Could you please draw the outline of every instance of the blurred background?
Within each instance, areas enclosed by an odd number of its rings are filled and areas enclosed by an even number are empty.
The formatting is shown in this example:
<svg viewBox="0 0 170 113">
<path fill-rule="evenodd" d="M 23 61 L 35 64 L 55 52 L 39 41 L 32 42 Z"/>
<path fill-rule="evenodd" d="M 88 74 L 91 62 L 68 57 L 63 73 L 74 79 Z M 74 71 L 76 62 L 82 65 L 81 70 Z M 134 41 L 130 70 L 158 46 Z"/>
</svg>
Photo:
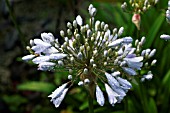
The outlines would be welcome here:
<svg viewBox="0 0 170 113">
<path fill-rule="evenodd" d="M 88 113 L 88 104 L 86 92 L 82 89 L 76 86 L 72 87 L 59 108 L 55 108 L 53 104 L 50 102 L 50 98 L 47 97 L 51 92 L 65 81 L 67 77 L 65 72 L 58 72 L 54 73 L 50 72 L 42 72 L 37 70 L 37 66 L 32 64 L 23 62 L 21 58 L 28 53 L 25 48 L 29 44 L 29 40 L 35 38 L 40 38 L 40 33 L 45 32 L 52 32 L 55 36 L 55 37 L 60 39 L 59 30 L 65 30 L 67 22 L 72 22 L 79 13 L 86 22 L 89 16 L 87 9 L 91 2 L 97 9 L 96 20 L 99 20 L 109 24 L 111 28 L 117 28 L 124 27 L 124 36 L 131 36 L 135 39 L 139 39 L 143 36 L 146 36 L 146 42 L 144 48 L 156 48 L 157 50 L 156 54 L 157 64 L 154 68 L 151 69 L 154 75 L 152 80 L 142 83 L 134 84 L 133 89 L 129 91 L 123 101 L 119 104 L 116 104 L 113 108 L 106 100 L 106 103 L 102 108 L 95 101 L 94 103 L 95 113 L 101 113 L 105 112 L 110 113 L 170 113 L 170 42 L 160 39 L 160 35 L 164 33 L 170 34 L 170 27 L 165 18 L 165 11 L 167 10 L 168 0 L 161 0 L 154 6 L 141 15 L 141 29 L 139 32 L 131 20 L 133 13 L 125 13 L 121 8 L 121 4 L 127 0 L 57 0 L 0 0 L 0 113 L 81 113 Z"/>
</svg>

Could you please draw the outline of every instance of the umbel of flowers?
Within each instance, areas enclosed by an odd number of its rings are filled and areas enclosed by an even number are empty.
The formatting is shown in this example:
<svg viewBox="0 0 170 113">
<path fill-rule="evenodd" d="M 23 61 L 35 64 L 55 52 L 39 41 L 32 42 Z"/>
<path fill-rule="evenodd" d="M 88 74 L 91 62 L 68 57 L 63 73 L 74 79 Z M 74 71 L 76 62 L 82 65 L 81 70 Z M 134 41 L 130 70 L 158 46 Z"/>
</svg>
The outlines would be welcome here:
<svg viewBox="0 0 170 113">
<path fill-rule="evenodd" d="M 56 38 L 50 33 L 42 33 L 41 36 L 42 39 L 36 39 L 30 40 L 30 47 L 26 47 L 31 54 L 27 55 L 22 58 L 24 60 L 32 60 L 32 62 L 38 65 L 38 70 L 47 71 L 54 71 L 62 67 L 65 70 L 69 71 L 68 81 L 60 86 L 49 96 L 55 107 L 59 107 L 70 87 L 76 84 L 87 89 L 91 97 L 96 99 L 99 105 L 103 106 L 105 102 L 105 98 L 103 92 L 100 88 L 102 84 L 99 85 L 100 81 L 102 83 L 108 96 L 109 103 L 113 106 L 118 103 L 125 97 L 128 90 L 132 88 L 131 82 L 127 81 L 135 76 L 141 77 L 142 82 L 146 79 L 151 79 L 152 75 L 151 70 L 144 75 L 139 75 L 138 72 L 143 68 L 147 68 L 155 64 L 156 59 L 149 63 L 146 61 L 150 58 L 155 54 L 156 50 L 154 48 L 153 50 L 149 49 L 142 50 L 142 47 L 145 41 L 145 36 L 140 41 L 136 39 L 134 48 L 132 45 L 133 40 L 131 36 L 121 37 L 124 30 L 123 26 L 119 29 L 115 28 L 112 30 L 110 30 L 108 24 L 98 21 L 100 20 L 95 21 L 96 7 L 95 9 L 91 4 L 88 9 L 90 17 L 88 24 L 83 24 L 83 20 L 79 14 L 72 23 L 68 22 L 67 25 L 68 29 L 65 33 L 62 29 L 59 34 L 64 38 L 64 43 L 60 44 Z"/>
<path fill-rule="evenodd" d="M 146 11 L 152 6 L 156 4 L 158 4 L 156 3 L 160 0 L 129 0 L 129 3 L 125 2 L 121 5 L 121 8 L 124 10 L 122 11 L 129 12 L 133 13 L 132 20 L 133 24 L 134 23 L 138 30 L 140 30 L 141 17 L 141 13 L 142 14 Z"/>
<path fill-rule="evenodd" d="M 168 23 L 169 25 L 170 23 L 170 0 L 168 2 L 168 9 L 166 11 L 166 20 Z M 170 40 L 170 35 L 164 34 L 163 34 L 159 37 L 162 39 L 166 40 Z"/>
</svg>

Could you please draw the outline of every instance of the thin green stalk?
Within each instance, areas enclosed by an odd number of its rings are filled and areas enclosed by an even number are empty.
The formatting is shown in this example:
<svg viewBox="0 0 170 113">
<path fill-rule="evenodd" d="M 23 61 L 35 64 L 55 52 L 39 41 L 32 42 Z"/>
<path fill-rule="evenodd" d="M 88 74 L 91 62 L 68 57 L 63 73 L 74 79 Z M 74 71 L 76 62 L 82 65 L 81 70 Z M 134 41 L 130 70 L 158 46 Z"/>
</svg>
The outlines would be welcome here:
<svg viewBox="0 0 170 113">
<path fill-rule="evenodd" d="M 93 99 L 89 93 L 88 99 L 89 107 L 89 113 L 94 113 L 93 100 Z"/>
<path fill-rule="evenodd" d="M 14 13 L 12 11 L 10 4 L 8 0 L 4 0 L 6 1 L 6 4 L 9 10 L 10 17 L 13 23 L 19 34 L 19 37 L 21 41 L 22 47 L 25 48 L 26 46 L 26 44 L 25 41 L 26 43 L 25 38 L 22 32 L 21 31 L 21 30 L 18 24 L 17 23 Z M 24 50 L 25 50 L 25 49 L 24 48 Z"/>
</svg>

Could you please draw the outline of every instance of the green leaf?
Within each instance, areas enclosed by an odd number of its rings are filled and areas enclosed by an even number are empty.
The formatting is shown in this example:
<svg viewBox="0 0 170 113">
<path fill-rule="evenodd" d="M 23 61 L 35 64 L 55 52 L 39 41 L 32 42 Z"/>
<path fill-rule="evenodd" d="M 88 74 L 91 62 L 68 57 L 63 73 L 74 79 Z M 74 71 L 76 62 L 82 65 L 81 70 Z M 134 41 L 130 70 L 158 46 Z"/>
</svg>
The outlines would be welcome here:
<svg viewBox="0 0 170 113">
<path fill-rule="evenodd" d="M 11 95 L 13 96 L 4 95 L 2 98 L 8 105 L 11 111 L 16 112 L 17 112 L 19 106 L 24 103 L 27 103 L 29 101 L 27 99 L 18 95 Z"/>
<path fill-rule="evenodd" d="M 146 38 L 148 38 L 147 42 L 145 44 L 146 47 L 151 47 L 152 44 L 154 40 L 155 37 L 156 39 L 156 36 L 163 22 L 165 17 L 163 16 L 161 15 L 163 14 L 159 14 L 158 18 L 155 20 L 151 28 L 150 29 Z"/>
<path fill-rule="evenodd" d="M 54 90 L 55 86 L 52 84 L 44 82 L 41 82 L 31 81 L 29 82 L 28 82 L 18 85 L 17 89 L 18 88 L 20 90 L 26 90 L 35 91 L 49 93 L 53 90 Z"/>
<path fill-rule="evenodd" d="M 149 113 L 158 113 L 157 110 L 156 104 L 153 98 L 150 98 L 149 101 L 148 105 L 150 105 L 148 107 Z"/>
<path fill-rule="evenodd" d="M 169 88 L 170 84 L 170 70 L 169 70 L 163 79 L 162 84 L 164 90 L 169 94 L 170 94 L 170 86 Z"/>
</svg>

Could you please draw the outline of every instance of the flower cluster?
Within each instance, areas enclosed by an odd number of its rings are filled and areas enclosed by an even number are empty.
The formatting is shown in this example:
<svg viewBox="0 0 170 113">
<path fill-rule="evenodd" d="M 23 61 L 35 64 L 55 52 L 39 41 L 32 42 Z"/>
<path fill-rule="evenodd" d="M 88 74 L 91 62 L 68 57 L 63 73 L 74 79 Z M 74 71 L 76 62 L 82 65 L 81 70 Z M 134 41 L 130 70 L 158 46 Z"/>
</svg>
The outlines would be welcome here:
<svg viewBox="0 0 170 113">
<path fill-rule="evenodd" d="M 156 4 L 158 4 L 156 3 L 160 0 L 154 0 L 150 1 L 146 0 L 130 0 L 129 3 L 125 2 L 121 5 L 121 9 L 122 7 L 123 11 L 128 12 L 132 12 L 133 14 L 132 21 L 136 26 L 139 31 L 140 29 L 141 17 L 140 15 L 144 13 L 146 11 L 152 6 Z"/>
<path fill-rule="evenodd" d="M 166 12 L 166 19 L 169 24 L 170 24 L 170 0 L 168 2 L 168 8 Z M 163 33 L 160 37 L 161 39 L 168 40 L 170 39 L 170 35 L 164 34 Z"/>
<path fill-rule="evenodd" d="M 42 33 L 41 36 L 42 39 L 36 39 L 30 40 L 31 47 L 27 47 L 31 54 L 27 55 L 22 58 L 24 60 L 32 60 L 33 63 L 38 64 L 38 70 L 47 71 L 57 70 L 58 68 L 62 68 L 69 71 L 68 79 L 69 81 L 65 83 L 58 88 L 49 96 L 55 107 L 59 106 L 64 98 L 68 90 L 72 85 L 76 83 L 80 86 L 84 86 L 89 92 L 92 98 L 96 97 L 96 99 L 99 105 L 103 106 L 105 102 L 104 94 L 100 88 L 101 87 L 99 83 L 100 82 L 104 84 L 106 92 L 108 96 L 109 103 L 113 106 L 119 102 L 123 99 L 127 92 L 132 86 L 128 80 L 138 75 L 141 76 L 141 80 L 150 79 L 152 78 L 151 70 L 144 75 L 139 75 L 139 71 L 142 69 L 148 69 L 148 67 L 152 66 L 157 62 L 154 59 L 150 64 L 147 60 L 153 57 L 156 51 L 155 49 L 148 49 L 142 50 L 142 47 L 145 42 L 145 36 L 140 40 L 136 40 L 134 48 L 132 45 L 133 40 L 131 36 L 121 37 L 125 28 L 121 27 L 120 29 L 115 28 L 112 30 L 110 30 L 108 24 L 107 24 L 98 20 L 96 22 L 94 18 L 97 9 L 92 6 L 94 5 L 90 5 L 88 9 L 90 15 L 90 19 L 88 24 L 83 24 L 83 20 L 79 14 L 72 23 L 68 21 L 67 25 L 68 29 L 65 33 L 62 29 L 59 34 L 63 37 L 64 41 L 62 44 L 57 41 L 51 33 Z"/>
</svg>

